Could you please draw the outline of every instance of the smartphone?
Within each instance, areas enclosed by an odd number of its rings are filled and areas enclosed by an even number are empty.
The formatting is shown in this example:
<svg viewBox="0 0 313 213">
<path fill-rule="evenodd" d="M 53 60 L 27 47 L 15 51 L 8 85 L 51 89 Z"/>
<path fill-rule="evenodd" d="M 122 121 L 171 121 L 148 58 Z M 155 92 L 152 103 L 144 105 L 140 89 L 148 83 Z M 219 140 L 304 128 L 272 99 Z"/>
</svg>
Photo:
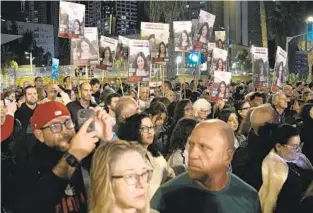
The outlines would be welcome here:
<svg viewBox="0 0 313 213">
<path fill-rule="evenodd" d="M 92 118 L 95 114 L 94 110 L 90 109 L 79 109 L 77 115 L 79 129 L 91 116 Z M 87 130 L 87 132 L 90 132 L 95 130 L 95 124 L 93 120 L 89 126 Z"/>
</svg>

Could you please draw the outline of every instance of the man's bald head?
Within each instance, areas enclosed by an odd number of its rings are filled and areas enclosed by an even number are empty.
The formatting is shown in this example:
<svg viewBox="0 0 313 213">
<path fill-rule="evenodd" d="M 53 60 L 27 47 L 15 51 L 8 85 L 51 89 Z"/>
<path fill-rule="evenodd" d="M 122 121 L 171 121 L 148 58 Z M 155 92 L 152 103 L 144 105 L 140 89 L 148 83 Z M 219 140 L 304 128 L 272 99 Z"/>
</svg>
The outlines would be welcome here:
<svg viewBox="0 0 313 213">
<path fill-rule="evenodd" d="M 139 112 L 139 107 L 137 103 L 132 97 L 128 96 L 123 96 L 125 97 L 121 97 L 117 103 L 116 106 L 115 110 L 117 118 L 119 121 L 124 122 L 126 119 L 127 118 Z"/>
<path fill-rule="evenodd" d="M 252 112 L 250 118 L 251 126 L 254 130 L 256 134 L 257 133 L 259 128 L 260 127 L 266 123 L 272 123 L 274 118 L 275 112 L 273 108 L 272 108 L 270 104 L 264 104 L 254 108 L 254 110 Z"/>
<path fill-rule="evenodd" d="M 211 120 L 206 120 L 202 122 L 199 123 L 194 129 L 192 133 L 196 133 L 205 137 L 208 137 L 208 135 L 211 137 L 222 137 L 225 144 L 228 148 L 233 148 L 234 146 L 234 132 L 233 130 L 228 124 L 221 120 L 217 119 L 209 119 Z"/>
</svg>

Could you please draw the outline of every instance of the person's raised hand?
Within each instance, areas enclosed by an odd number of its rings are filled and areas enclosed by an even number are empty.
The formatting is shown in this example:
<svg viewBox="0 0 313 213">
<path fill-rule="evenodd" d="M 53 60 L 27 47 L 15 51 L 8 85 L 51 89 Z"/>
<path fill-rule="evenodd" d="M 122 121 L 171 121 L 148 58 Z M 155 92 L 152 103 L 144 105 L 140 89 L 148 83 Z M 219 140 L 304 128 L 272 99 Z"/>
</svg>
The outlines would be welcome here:
<svg viewBox="0 0 313 213">
<path fill-rule="evenodd" d="M 93 118 L 89 118 L 81 127 L 77 134 L 73 137 L 70 143 L 70 147 L 68 151 L 71 154 L 76 157 L 76 159 L 80 161 L 90 154 L 95 148 L 96 144 L 99 140 L 97 136 L 96 131 L 88 132 L 87 131 L 87 130 L 89 126 L 94 120 Z"/>
<path fill-rule="evenodd" d="M 95 130 L 97 137 L 103 141 L 108 141 L 112 140 L 113 136 L 113 124 L 111 116 L 103 109 L 101 107 L 97 107 L 93 109 L 95 111 L 95 115 L 94 119 L 95 123 Z"/>
</svg>

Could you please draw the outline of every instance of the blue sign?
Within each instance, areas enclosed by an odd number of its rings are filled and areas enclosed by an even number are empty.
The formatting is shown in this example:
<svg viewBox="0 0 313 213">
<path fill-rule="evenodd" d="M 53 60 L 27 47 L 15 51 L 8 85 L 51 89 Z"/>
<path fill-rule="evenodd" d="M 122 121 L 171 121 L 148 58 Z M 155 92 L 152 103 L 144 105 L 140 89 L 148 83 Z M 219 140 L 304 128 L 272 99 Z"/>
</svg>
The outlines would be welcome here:
<svg viewBox="0 0 313 213">
<path fill-rule="evenodd" d="M 309 71 L 308 60 L 308 53 L 304 51 L 296 51 L 295 61 L 294 68 L 294 72 L 297 73 L 305 73 Z"/>
<path fill-rule="evenodd" d="M 53 58 L 52 59 L 52 79 L 54 80 L 58 80 L 59 76 L 59 59 Z"/>
</svg>

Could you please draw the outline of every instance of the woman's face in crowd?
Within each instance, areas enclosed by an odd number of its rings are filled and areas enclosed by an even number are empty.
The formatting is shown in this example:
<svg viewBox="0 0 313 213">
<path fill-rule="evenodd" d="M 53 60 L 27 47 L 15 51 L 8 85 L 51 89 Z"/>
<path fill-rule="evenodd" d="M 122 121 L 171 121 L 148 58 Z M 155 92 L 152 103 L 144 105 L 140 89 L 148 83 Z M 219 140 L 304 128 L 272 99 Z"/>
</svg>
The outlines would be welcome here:
<svg viewBox="0 0 313 213">
<path fill-rule="evenodd" d="M 228 119 L 227 124 L 229 124 L 231 128 L 235 131 L 238 129 L 238 119 L 235 113 L 231 113 L 231 114 Z"/>
<path fill-rule="evenodd" d="M 245 102 L 242 106 L 242 107 L 238 112 L 243 119 L 246 118 L 247 113 L 251 106 L 250 106 L 249 102 Z"/>
<path fill-rule="evenodd" d="M 15 93 L 11 93 L 8 98 L 10 101 L 15 101 L 16 100 L 15 95 Z"/>
<path fill-rule="evenodd" d="M 278 151 L 283 158 L 287 160 L 296 160 L 299 156 L 302 149 L 302 147 L 300 144 L 300 136 L 294 136 L 290 138 L 289 137 L 288 143 L 284 145 L 282 145 L 278 144 L 276 147 Z"/>
<path fill-rule="evenodd" d="M 188 38 L 188 36 L 184 31 L 182 34 L 182 40 L 183 42 L 187 42 Z"/>
<path fill-rule="evenodd" d="M 193 118 L 193 107 L 191 103 L 189 103 L 185 106 L 184 111 L 184 117 L 187 118 Z"/>
<path fill-rule="evenodd" d="M 137 59 L 137 68 L 140 69 L 144 69 L 144 61 L 143 57 L 139 56 Z"/>
<path fill-rule="evenodd" d="M 141 126 L 140 131 L 142 143 L 146 145 L 149 145 L 153 143 L 155 132 L 155 127 L 150 118 L 143 118 L 141 122 Z"/>
<path fill-rule="evenodd" d="M 147 195 L 149 176 L 148 168 L 144 160 L 140 154 L 134 151 L 129 151 L 119 156 L 119 158 L 112 164 L 111 171 L 113 177 L 123 177 L 121 178 L 112 178 L 112 189 L 114 194 L 116 206 L 121 209 L 134 209 L 139 210 L 144 208 L 147 203 Z"/>
<path fill-rule="evenodd" d="M 207 119 L 207 117 L 211 112 L 211 108 L 210 107 L 208 108 L 201 108 L 198 114 L 199 115 L 199 119 L 203 120 Z"/>
<path fill-rule="evenodd" d="M 166 120 L 166 113 L 160 113 L 160 114 L 152 116 L 151 121 L 152 119 L 152 122 L 157 129 L 161 128 L 164 124 Z"/>
<path fill-rule="evenodd" d="M 76 31 L 79 31 L 80 30 L 80 26 L 78 22 L 79 21 L 75 21 L 74 23 L 74 27 Z"/>
<path fill-rule="evenodd" d="M 201 35 L 202 37 L 206 37 L 207 35 L 208 29 L 206 25 L 204 25 L 202 29 L 202 34 Z"/>
<path fill-rule="evenodd" d="M 89 52 L 90 48 L 88 43 L 84 41 L 81 43 L 81 47 L 82 51 L 86 53 Z"/>
<path fill-rule="evenodd" d="M 110 56 L 110 52 L 107 48 L 104 55 L 104 58 L 107 60 L 109 60 Z"/>
</svg>

